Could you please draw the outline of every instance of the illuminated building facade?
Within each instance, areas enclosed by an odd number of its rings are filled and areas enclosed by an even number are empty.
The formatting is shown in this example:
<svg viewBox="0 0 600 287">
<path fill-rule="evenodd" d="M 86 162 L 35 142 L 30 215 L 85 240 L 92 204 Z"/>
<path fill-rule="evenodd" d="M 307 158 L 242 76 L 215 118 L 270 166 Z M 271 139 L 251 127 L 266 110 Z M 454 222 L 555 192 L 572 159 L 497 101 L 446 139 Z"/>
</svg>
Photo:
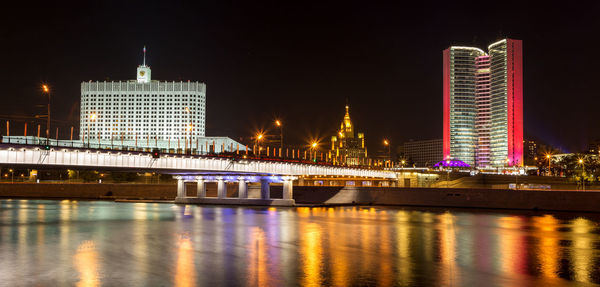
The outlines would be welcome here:
<svg viewBox="0 0 600 287">
<path fill-rule="evenodd" d="M 523 165 L 523 109 L 522 50 L 522 40 L 504 39 L 488 46 L 488 52 L 472 47 L 452 46 L 443 51 L 443 159 L 458 159 L 473 166 L 482 167 L 519 166 Z"/>
<path fill-rule="evenodd" d="M 226 137 L 205 137 L 206 85 L 200 82 L 166 81 L 151 80 L 151 68 L 145 64 L 145 47 L 144 50 L 144 63 L 137 68 L 136 79 L 124 81 L 91 81 L 81 83 L 81 106 L 79 134 L 83 144 L 89 146 L 122 146 L 152 149 L 157 148 L 163 150 L 184 150 L 199 153 L 245 150 L 244 146 Z"/>
<path fill-rule="evenodd" d="M 349 113 L 349 106 L 346 104 L 346 112 L 337 135 L 331 137 L 331 150 L 329 155 L 334 163 L 336 163 L 350 166 L 367 165 L 367 150 L 365 146 L 365 139 L 363 133 L 355 133 L 353 124 L 352 124 Z"/>
<path fill-rule="evenodd" d="M 205 136 L 205 114 L 206 84 L 198 82 L 172 82 L 151 80 L 151 72 L 150 67 L 146 65 L 144 56 L 144 63 L 137 68 L 137 80 L 121 81 L 91 81 L 81 83 L 81 90 L 80 138 L 84 140 L 92 139 L 107 140 L 131 140 L 138 139 L 142 141 L 149 137 L 151 141 L 159 140 L 183 141 L 188 140 L 194 141 Z"/>
</svg>

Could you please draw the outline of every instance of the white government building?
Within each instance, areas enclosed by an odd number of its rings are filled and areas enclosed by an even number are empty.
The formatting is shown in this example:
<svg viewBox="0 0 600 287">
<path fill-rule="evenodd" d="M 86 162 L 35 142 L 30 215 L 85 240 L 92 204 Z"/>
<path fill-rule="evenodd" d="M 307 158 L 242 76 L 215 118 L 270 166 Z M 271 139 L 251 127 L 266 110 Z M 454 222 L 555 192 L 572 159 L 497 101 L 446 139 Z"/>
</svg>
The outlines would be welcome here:
<svg viewBox="0 0 600 287">
<path fill-rule="evenodd" d="M 150 67 L 145 64 L 145 47 L 144 50 L 144 63 L 137 68 L 136 80 L 120 81 L 90 81 L 81 83 L 80 141 L 85 146 L 124 146 L 150 149 L 154 148 L 174 150 L 192 149 L 197 152 L 215 151 L 220 152 L 224 147 L 226 151 L 245 150 L 242 145 L 226 137 L 205 137 L 206 105 L 206 84 L 199 82 L 174 82 L 152 80 Z"/>
</svg>

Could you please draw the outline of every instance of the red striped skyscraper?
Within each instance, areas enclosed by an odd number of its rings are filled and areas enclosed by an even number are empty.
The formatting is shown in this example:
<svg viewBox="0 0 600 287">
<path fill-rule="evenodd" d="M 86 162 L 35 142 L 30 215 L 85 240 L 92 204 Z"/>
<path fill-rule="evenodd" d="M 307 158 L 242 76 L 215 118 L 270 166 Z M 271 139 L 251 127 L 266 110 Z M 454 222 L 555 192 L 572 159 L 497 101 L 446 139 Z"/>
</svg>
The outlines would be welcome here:
<svg viewBox="0 0 600 287">
<path fill-rule="evenodd" d="M 522 66 L 522 40 L 504 39 L 488 46 L 488 53 L 476 47 L 452 46 L 443 51 L 443 154 L 445 160 L 450 158 L 461 160 L 473 166 L 482 167 L 523 166 L 523 89 Z"/>
</svg>

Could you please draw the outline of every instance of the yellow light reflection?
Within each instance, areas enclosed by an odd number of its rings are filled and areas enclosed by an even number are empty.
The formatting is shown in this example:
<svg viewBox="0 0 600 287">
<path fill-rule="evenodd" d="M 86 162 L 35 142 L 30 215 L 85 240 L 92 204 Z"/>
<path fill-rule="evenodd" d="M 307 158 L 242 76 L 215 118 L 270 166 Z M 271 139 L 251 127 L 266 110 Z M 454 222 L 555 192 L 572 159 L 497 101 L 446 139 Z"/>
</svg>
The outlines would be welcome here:
<svg viewBox="0 0 600 287">
<path fill-rule="evenodd" d="M 499 231 L 498 242 L 498 249 L 500 253 L 501 259 L 500 267 L 502 272 L 506 274 L 526 274 L 527 262 L 526 263 L 527 251 L 525 236 L 520 229 L 523 225 L 523 217 L 513 216 L 507 216 L 499 219 L 498 225 L 503 229 Z"/>
<path fill-rule="evenodd" d="M 75 255 L 74 256 L 75 266 L 80 275 L 80 279 L 75 286 L 83 287 L 87 287 L 100 286 L 100 282 L 98 268 L 98 253 L 94 242 L 90 240 L 86 240 L 79 245 Z"/>
<path fill-rule="evenodd" d="M 412 271 L 412 262 L 410 259 L 410 217 L 408 211 L 399 211 L 397 215 L 396 234 L 397 232 L 397 257 L 398 263 L 397 263 L 399 271 L 397 275 L 398 276 L 397 280 L 400 285 L 404 286 L 408 286 L 410 282 L 410 278 Z"/>
<path fill-rule="evenodd" d="M 350 262 L 348 254 L 344 249 L 339 247 L 355 240 L 354 226 L 348 226 L 343 224 L 339 224 L 337 220 L 328 220 L 327 229 L 331 231 L 336 236 L 328 236 L 327 246 L 325 248 L 329 253 L 329 255 L 332 273 L 332 286 L 348 286 L 349 282 L 349 271 L 351 262 Z M 338 209 L 330 207 L 325 211 L 328 218 L 341 218 L 344 211 L 344 209 Z"/>
<path fill-rule="evenodd" d="M 178 244 L 178 254 L 176 266 L 175 279 L 175 286 L 183 287 L 194 286 L 196 285 L 196 276 L 194 264 L 194 251 L 192 246 L 192 242 L 188 234 L 183 234 L 180 238 Z"/>
<path fill-rule="evenodd" d="M 440 255 L 443 266 L 442 270 L 440 270 L 440 282 L 444 283 L 441 285 L 448 285 L 452 286 L 457 285 L 458 275 L 456 261 L 456 231 L 454 227 L 454 219 L 452 214 L 447 212 L 438 216 L 440 235 Z"/>
<path fill-rule="evenodd" d="M 558 278 L 559 264 L 559 253 L 560 249 L 558 233 L 556 230 L 558 227 L 559 221 L 551 215 L 546 215 L 542 217 L 532 217 L 532 225 L 542 232 L 539 237 L 539 242 L 536 253 L 537 254 L 541 272 L 545 277 Z"/>
<path fill-rule="evenodd" d="M 322 262 L 322 247 L 321 242 L 322 232 L 318 224 L 312 223 L 306 223 L 301 226 L 301 234 L 303 234 L 301 242 L 300 253 L 303 260 L 302 268 L 304 275 L 302 278 L 302 286 L 321 286 L 323 279 L 321 276 Z"/>
<path fill-rule="evenodd" d="M 133 245 L 132 252 L 135 259 L 134 263 L 138 270 L 148 270 L 148 260 L 149 256 L 148 247 L 148 211 L 147 213 L 148 203 L 134 203 L 133 217 L 135 220 L 133 228 L 134 233 L 133 237 L 135 244 Z M 146 278 L 144 272 L 137 272 L 132 274 L 135 281 L 143 285 Z"/>
<path fill-rule="evenodd" d="M 380 263 L 378 283 L 379 286 L 392 286 L 393 263 L 392 261 L 391 250 L 392 248 L 390 244 L 390 231 L 387 225 L 375 225 L 376 233 L 379 237 L 378 239 L 380 243 L 379 257 Z M 376 215 L 379 220 L 388 221 L 388 216 L 387 212 L 383 211 Z"/>
<path fill-rule="evenodd" d="M 591 274 L 594 270 L 594 249 L 593 242 L 595 238 L 594 233 L 590 234 L 590 232 L 594 227 L 593 223 L 586 219 L 580 217 L 573 220 L 571 223 L 573 225 L 572 230 L 572 240 L 573 242 L 571 256 L 572 269 L 574 274 L 574 279 L 577 281 L 591 283 Z"/>
<path fill-rule="evenodd" d="M 270 286 L 269 281 L 267 256 L 267 247 L 265 243 L 266 240 L 264 231 L 258 227 L 253 227 L 250 233 L 250 239 L 248 248 L 249 252 L 248 273 L 250 278 L 248 282 L 250 286 Z"/>
</svg>

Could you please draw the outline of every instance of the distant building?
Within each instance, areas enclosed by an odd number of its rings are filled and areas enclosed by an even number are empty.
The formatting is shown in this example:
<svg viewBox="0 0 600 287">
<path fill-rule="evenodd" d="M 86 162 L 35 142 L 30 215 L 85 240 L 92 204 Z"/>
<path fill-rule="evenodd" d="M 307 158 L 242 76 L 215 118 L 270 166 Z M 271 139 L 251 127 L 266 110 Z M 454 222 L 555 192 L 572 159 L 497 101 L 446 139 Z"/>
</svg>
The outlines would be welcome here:
<svg viewBox="0 0 600 287">
<path fill-rule="evenodd" d="M 443 143 L 442 139 L 434 139 L 430 140 L 411 141 L 403 143 L 403 151 L 405 159 L 413 162 L 416 167 L 423 167 L 432 166 L 438 162 L 443 159 Z"/>
<path fill-rule="evenodd" d="M 597 154 L 600 153 L 600 140 L 593 140 L 595 141 L 591 141 L 588 145 L 588 148 L 587 153 L 593 154 Z"/>
<path fill-rule="evenodd" d="M 537 157 L 538 152 L 538 148 L 537 141 L 533 140 L 526 140 L 524 141 L 525 159 L 530 160 L 532 160 Z"/>
<path fill-rule="evenodd" d="M 329 156 L 331 157 L 333 162 L 350 166 L 364 165 L 368 164 L 367 159 L 367 150 L 365 146 L 365 139 L 363 133 L 355 133 L 354 126 L 351 121 L 349 113 L 349 106 L 346 104 L 346 112 L 337 135 L 331 137 L 331 151 Z"/>
<path fill-rule="evenodd" d="M 523 113 L 522 40 L 504 39 L 488 46 L 488 53 L 476 47 L 452 46 L 443 51 L 443 157 L 461 160 L 470 165 L 480 167 L 519 166 L 523 165 Z"/>
</svg>

